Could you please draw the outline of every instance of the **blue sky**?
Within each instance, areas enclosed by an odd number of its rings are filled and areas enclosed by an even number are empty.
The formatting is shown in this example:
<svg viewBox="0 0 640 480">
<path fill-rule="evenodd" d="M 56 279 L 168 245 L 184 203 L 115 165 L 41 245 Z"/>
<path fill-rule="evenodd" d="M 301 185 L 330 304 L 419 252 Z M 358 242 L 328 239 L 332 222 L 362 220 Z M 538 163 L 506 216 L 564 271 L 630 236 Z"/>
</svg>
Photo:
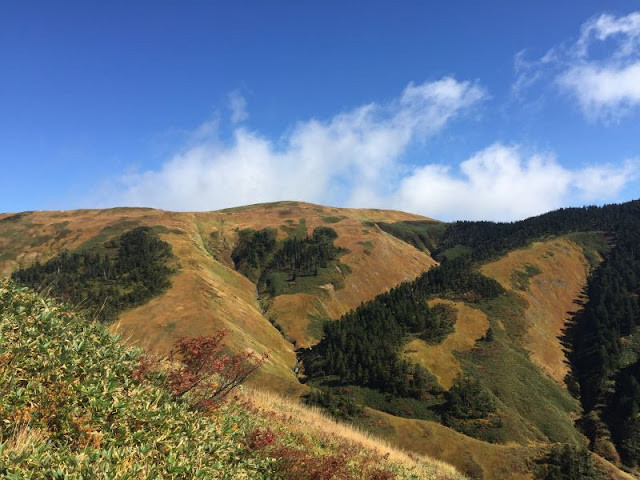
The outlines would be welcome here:
<svg viewBox="0 0 640 480">
<path fill-rule="evenodd" d="M 624 201 L 640 197 L 640 1 L 522 2 L 518 1 L 384 2 L 379 1 L 99 2 L 40 2 L 4 0 L 0 12 L 0 211 L 44 210 L 117 206 L 147 206 L 176 210 L 210 210 L 252 203 L 288 199 L 342 206 L 396 208 L 442 219 L 518 219 L 559 207 Z"/>
</svg>

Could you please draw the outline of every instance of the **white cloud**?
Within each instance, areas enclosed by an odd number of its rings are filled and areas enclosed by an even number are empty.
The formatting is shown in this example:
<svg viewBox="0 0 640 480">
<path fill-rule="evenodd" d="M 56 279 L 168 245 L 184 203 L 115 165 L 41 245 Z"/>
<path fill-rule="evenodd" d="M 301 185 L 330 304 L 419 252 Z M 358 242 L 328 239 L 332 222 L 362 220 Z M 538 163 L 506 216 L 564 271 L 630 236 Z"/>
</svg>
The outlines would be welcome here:
<svg viewBox="0 0 640 480">
<path fill-rule="evenodd" d="M 517 76 L 513 89 L 515 93 L 519 93 L 537 82 L 550 77 L 552 83 L 576 99 L 583 112 L 589 119 L 609 121 L 618 119 L 640 105 L 640 12 L 634 12 L 624 16 L 616 17 L 609 14 L 603 14 L 583 24 L 578 39 L 571 44 L 554 46 L 540 60 L 530 61 L 526 60 L 524 52 L 519 52 L 514 59 Z"/>
<path fill-rule="evenodd" d="M 461 163 L 458 172 L 445 165 L 430 164 L 415 169 L 412 173 L 401 180 L 397 190 L 390 199 L 394 207 L 402 210 L 419 212 L 440 219 L 510 220 L 521 219 L 565 206 L 576 196 L 586 202 L 614 200 L 617 194 L 633 179 L 638 165 L 630 161 L 623 165 L 592 166 L 571 170 L 564 167 L 557 162 L 553 155 L 536 153 L 525 155 L 520 147 L 494 144 Z"/>
<path fill-rule="evenodd" d="M 589 201 L 595 201 L 603 199 L 610 199 L 623 189 L 628 184 L 638 178 L 638 167 L 639 165 L 637 160 L 628 160 L 620 166 L 606 165 L 593 166 L 587 167 L 581 170 L 574 180 L 574 184 L 580 191 L 584 200 Z"/>
<path fill-rule="evenodd" d="M 623 115 L 631 108 L 640 105 L 640 62 L 631 65 L 619 68 L 612 66 L 600 67 L 588 64 L 572 67 L 557 77 L 558 84 L 574 94 L 578 100 L 583 110 L 590 118 L 609 117 L 617 118 Z"/>
<path fill-rule="evenodd" d="M 228 98 L 229 102 L 229 108 L 231 112 L 231 123 L 235 125 L 242 122 L 248 118 L 247 105 L 246 98 L 237 90 L 230 93 Z"/>
<path fill-rule="evenodd" d="M 453 118 L 485 98 L 484 89 L 472 82 L 462 82 L 449 77 L 437 81 L 407 86 L 398 98 L 386 105 L 371 103 L 337 115 L 327 121 L 311 120 L 299 123 L 277 142 L 242 127 L 236 127 L 231 142 L 220 142 L 211 131 L 214 122 L 199 130 L 198 139 L 158 169 L 124 177 L 124 189 L 115 195 L 111 203 L 142 205 L 178 210 L 210 210 L 250 203 L 288 199 L 301 199 L 323 203 L 342 204 L 353 203 L 360 192 L 377 192 L 385 190 L 385 183 L 394 180 L 399 174 L 401 156 L 413 141 L 425 139 L 434 134 Z"/>
<path fill-rule="evenodd" d="M 438 81 L 408 85 L 398 98 L 384 105 L 372 103 L 340 113 L 325 121 L 314 119 L 296 124 L 276 141 L 243 127 L 236 126 L 229 142 L 217 138 L 218 120 L 205 123 L 194 132 L 182 151 L 172 157 L 158 169 L 127 175 L 109 203 L 162 208 L 172 210 L 212 210 L 241 205 L 282 200 L 298 200 L 340 206 L 395 208 L 445 220 L 464 219 L 513 220 L 527 217 L 581 201 L 598 203 L 617 200 L 617 196 L 636 176 L 639 162 L 628 162 L 621 165 L 601 165 L 570 169 L 562 166 L 551 153 L 531 153 L 516 145 L 493 144 L 455 166 L 428 162 L 410 170 L 403 157 L 413 143 L 423 141 L 438 133 L 454 118 L 464 113 L 486 97 L 485 91 L 475 83 L 463 82 L 448 77 Z"/>
</svg>

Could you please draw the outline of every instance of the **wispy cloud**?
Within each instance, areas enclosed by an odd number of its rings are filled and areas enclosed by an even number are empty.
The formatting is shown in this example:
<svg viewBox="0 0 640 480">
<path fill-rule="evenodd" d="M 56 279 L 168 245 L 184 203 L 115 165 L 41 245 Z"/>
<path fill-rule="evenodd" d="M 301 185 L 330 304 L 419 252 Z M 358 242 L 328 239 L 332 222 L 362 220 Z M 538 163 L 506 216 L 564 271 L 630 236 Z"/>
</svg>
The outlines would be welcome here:
<svg viewBox="0 0 640 480">
<path fill-rule="evenodd" d="M 111 196 L 108 204 L 148 206 L 173 210 L 211 210 L 240 205 L 289 199 L 341 206 L 396 208 L 446 220 L 461 219 L 515 220 L 581 201 L 600 203 L 613 200 L 636 176 L 639 163 L 630 161 L 617 165 L 594 165 L 571 169 L 564 166 L 549 152 L 528 152 L 523 146 L 495 143 L 455 165 L 423 161 L 411 168 L 404 157 L 413 144 L 426 141 L 443 130 L 456 118 L 470 111 L 487 97 L 485 90 L 475 82 L 466 82 L 447 77 L 437 81 L 408 85 L 397 98 L 385 104 L 371 103 L 338 114 L 326 120 L 313 119 L 297 123 L 279 138 L 273 139 L 237 124 L 229 141 L 218 137 L 220 118 L 205 123 L 193 132 L 183 149 L 165 162 L 159 169 L 126 175 Z"/>
<path fill-rule="evenodd" d="M 437 81 L 408 85 L 397 98 L 386 104 L 370 103 L 336 115 L 328 120 L 314 119 L 298 123 L 281 138 L 274 140 L 243 127 L 236 127 L 230 141 L 221 141 L 212 130 L 215 122 L 206 123 L 197 133 L 198 142 L 192 142 L 158 169 L 126 176 L 123 180 L 123 188 L 114 195 L 110 203 L 142 205 L 181 210 L 208 210 L 250 203 L 288 199 L 297 199 L 342 205 L 352 204 L 364 191 L 376 196 L 393 186 L 401 172 L 401 158 L 412 142 L 424 140 L 441 130 L 447 123 L 481 101 L 487 94 L 477 83 L 460 81 L 448 77 Z"/>
<path fill-rule="evenodd" d="M 576 99 L 583 113 L 591 120 L 599 120 L 608 121 L 617 120 L 640 105 L 640 12 L 634 12 L 624 16 L 616 17 L 609 14 L 603 14 L 590 20 L 583 24 L 578 38 L 573 43 L 558 45 L 550 49 L 542 58 L 535 60 L 527 60 L 525 52 L 521 52 L 515 57 L 516 80 L 514 84 L 514 90 L 517 94 L 541 80 L 550 79 L 553 84 Z"/>
<path fill-rule="evenodd" d="M 230 119 L 232 124 L 235 125 L 244 121 L 249 117 L 247 110 L 247 100 L 237 89 L 229 94 L 228 101 L 229 99 L 229 108 L 231 112 L 231 116 Z"/>
</svg>

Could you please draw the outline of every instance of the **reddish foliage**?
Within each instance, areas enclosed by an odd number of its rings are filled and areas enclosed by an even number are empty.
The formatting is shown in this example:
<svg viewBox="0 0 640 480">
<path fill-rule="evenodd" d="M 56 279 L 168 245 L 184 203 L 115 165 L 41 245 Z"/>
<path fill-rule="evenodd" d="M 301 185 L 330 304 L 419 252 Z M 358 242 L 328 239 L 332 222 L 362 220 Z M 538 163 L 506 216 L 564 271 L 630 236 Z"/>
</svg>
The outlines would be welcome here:
<svg viewBox="0 0 640 480">
<path fill-rule="evenodd" d="M 306 451 L 285 446 L 270 451 L 271 455 L 277 459 L 277 470 L 286 478 L 292 480 L 328 480 L 332 479 L 341 480 L 356 480 L 360 477 L 355 477 L 350 474 L 347 467 L 348 459 L 344 454 L 320 456 L 314 456 Z"/>
<path fill-rule="evenodd" d="M 263 430 L 257 428 L 249 434 L 248 439 L 248 444 L 250 448 L 255 450 L 263 448 L 271 444 L 275 441 L 275 435 L 270 428 Z"/>
<path fill-rule="evenodd" d="M 220 359 L 223 350 L 225 346 L 224 339 L 228 333 L 225 331 L 220 331 L 214 336 L 208 336 L 181 338 L 175 341 L 173 355 L 179 355 L 183 363 L 188 370 L 194 372 L 201 372 L 207 370 L 214 370 L 219 367 L 214 367 L 213 363 Z"/>
<path fill-rule="evenodd" d="M 167 380 L 171 393 L 178 396 L 194 388 L 200 382 L 200 377 L 187 369 L 188 368 L 177 368 L 170 371 L 167 376 Z"/>
<path fill-rule="evenodd" d="M 389 471 L 383 470 L 375 470 L 370 472 L 369 471 L 368 478 L 371 480 L 392 480 L 396 478 L 395 474 Z"/>
<path fill-rule="evenodd" d="M 138 382 L 141 382 L 145 380 L 147 375 L 153 371 L 157 369 L 158 361 L 146 355 L 142 355 L 139 360 L 139 363 L 132 371 L 129 377 Z"/>
<path fill-rule="evenodd" d="M 169 387 L 173 395 L 180 396 L 190 392 L 197 405 L 202 408 L 208 408 L 214 406 L 223 399 L 235 388 L 242 383 L 266 361 L 268 355 L 258 356 L 251 352 L 240 353 L 233 355 L 224 353 L 226 347 L 224 339 L 228 332 L 222 331 L 213 336 L 204 336 L 179 339 L 170 355 L 171 359 L 179 358 L 181 365 L 175 368 L 168 373 L 167 379 Z"/>
</svg>

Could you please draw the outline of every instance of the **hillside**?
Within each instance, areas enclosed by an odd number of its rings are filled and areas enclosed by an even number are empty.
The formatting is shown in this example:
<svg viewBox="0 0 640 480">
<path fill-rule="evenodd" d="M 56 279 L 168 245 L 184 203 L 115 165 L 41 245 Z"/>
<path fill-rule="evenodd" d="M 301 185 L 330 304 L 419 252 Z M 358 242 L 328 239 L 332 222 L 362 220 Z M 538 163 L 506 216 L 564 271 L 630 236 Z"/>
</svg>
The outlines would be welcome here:
<svg viewBox="0 0 640 480">
<path fill-rule="evenodd" d="M 197 410 L 182 398 L 175 398 L 163 385 L 163 374 L 140 375 L 141 351 L 120 344 L 102 325 L 79 317 L 70 308 L 3 281 L 0 285 L 0 473 L 3 478 L 155 478 L 284 479 L 357 478 L 454 480 L 463 478 L 449 466 L 424 457 L 409 456 L 351 428 L 338 425 L 320 414 L 273 395 L 246 391 L 214 409 Z"/>
<path fill-rule="evenodd" d="M 582 450 L 587 445 L 612 462 L 634 468 L 637 461 L 637 423 L 635 419 L 639 398 L 637 358 L 638 290 L 640 286 L 638 247 L 640 219 L 639 202 L 621 205 L 562 210 L 507 225 L 488 222 L 461 222 L 449 225 L 438 236 L 433 254 L 443 262 L 415 279 L 373 299 L 332 324 L 326 324 L 322 341 L 303 355 L 310 386 L 324 393 L 310 397 L 318 405 L 358 404 L 395 415 L 375 422 L 364 419 L 352 407 L 348 420 L 387 432 L 417 451 L 438 455 L 446 430 L 428 429 L 438 437 L 432 443 L 410 434 L 422 422 L 436 422 L 485 442 L 480 455 L 464 448 L 474 460 L 469 463 L 458 457 L 451 461 L 471 477 L 510 478 L 495 472 L 514 470 L 531 479 L 538 452 L 524 447 L 563 444 Z M 489 465 L 486 455 L 500 445 L 523 446 L 497 455 Z M 412 236 L 404 231 L 396 234 L 415 246 Z M 443 324 L 442 307 L 447 313 Z"/>
<path fill-rule="evenodd" d="M 122 209 L 0 214 L 0 271 L 18 281 L 80 303 L 79 307 L 95 318 L 117 315 L 109 328 L 131 343 L 157 353 L 166 353 L 179 337 L 209 335 L 224 328 L 232 351 L 268 353 L 270 357 L 250 383 L 261 391 L 265 389 L 322 408 L 336 418 L 374 433 L 407 450 L 445 460 L 472 479 L 531 479 L 561 463 L 595 472 L 591 463 L 612 478 L 627 478 L 620 468 L 634 472 L 640 460 L 635 414 L 640 406 L 639 289 L 640 203 L 560 210 L 515 223 L 461 222 L 450 224 L 395 211 L 332 208 L 296 202 L 282 202 L 210 212 L 182 213 L 143 209 Z"/>
<path fill-rule="evenodd" d="M 436 263 L 430 256 L 383 232 L 373 223 L 378 221 L 427 220 L 414 215 L 380 210 L 339 209 L 296 202 L 282 202 L 213 212 L 183 213 L 124 208 L 57 212 L 27 212 L 16 214 L 0 214 L 0 273 L 5 275 L 38 261 L 44 263 L 64 251 L 79 252 L 105 251 L 104 245 L 136 227 L 147 226 L 155 230 L 160 238 L 171 245 L 177 270 L 167 291 L 142 305 L 122 312 L 113 328 L 130 342 L 165 353 L 178 337 L 210 334 L 221 329 L 230 331 L 229 343 L 237 350 L 249 348 L 261 353 L 270 351 L 270 359 L 256 382 L 273 390 L 292 393 L 302 389 L 293 372 L 296 362 L 294 347 L 274 326 L 270 320 L 276 322 L 287 338 L 303 346 L 317 341 L 323 320 L 337 318 L 350 309 L 403 281 L 411 279 Z M 329 226 L 338 234 L 335 244 L 346 250 L 339 261 L 348 267 L 348 273 L 335 275 L 329 281 L 270 299 L 258 298 L 255 284 L 235 270 L 231 256 L 241 230 L 273 228 L 279 240 L 311 234 L 316 227 Z M 331 281 L 340 281 L 337 288 Z"/>
</svg>

